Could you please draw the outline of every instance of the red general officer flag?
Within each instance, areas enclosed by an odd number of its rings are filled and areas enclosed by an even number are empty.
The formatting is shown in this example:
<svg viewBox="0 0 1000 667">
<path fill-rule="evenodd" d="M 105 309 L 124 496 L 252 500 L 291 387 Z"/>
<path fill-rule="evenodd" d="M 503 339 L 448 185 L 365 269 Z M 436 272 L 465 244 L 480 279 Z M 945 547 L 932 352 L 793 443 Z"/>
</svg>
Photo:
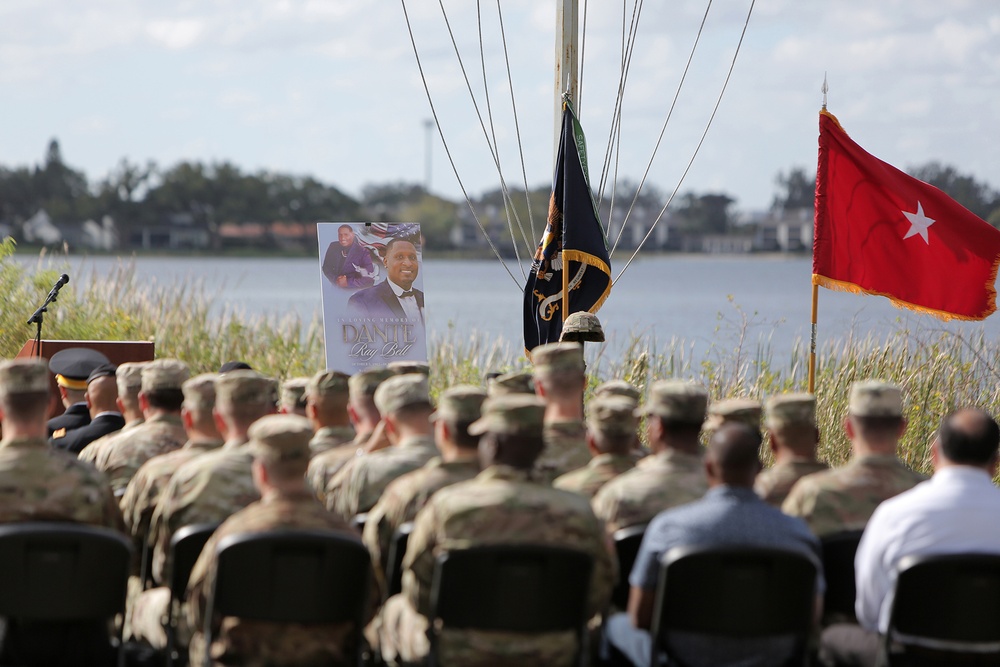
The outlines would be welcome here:
<svg viewBox="0 0 1000 667">
<path fill-rule="evenodd" d="M 832 289 L 885 296 L 896 305 L 934 315 L 943 319 L 982 320 L 996 310 L 995 282 L 1000 258 L 1000 232 L 934 187 L 916 179 L 867 153 L 849 138 L 833 115 L 823 111 L 820 116 L 819 156 L 815 200 L 815 221 L 813 251 L 813 283 Z"/>
</svg>

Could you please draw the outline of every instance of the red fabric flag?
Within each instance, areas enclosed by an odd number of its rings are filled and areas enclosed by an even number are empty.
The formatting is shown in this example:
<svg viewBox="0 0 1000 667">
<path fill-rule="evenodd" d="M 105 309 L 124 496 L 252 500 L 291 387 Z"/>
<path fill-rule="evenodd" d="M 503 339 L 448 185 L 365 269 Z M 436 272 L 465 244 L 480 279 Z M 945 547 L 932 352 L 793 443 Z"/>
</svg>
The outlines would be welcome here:
<svg viewBox="0 0 1000 667">
<path fill-rule="evenodd" d="M 943 319 L 982 320 L 997 310 L 995 284 L 1000 257 L 1000 232 L 934 187 L 916 179 L 867 153 L 849 138 L 833 115 L 823 111 L 820 115 L 819 157 L 815 198 L 815 220 L 813 250 L 813 283 L 832 289 L 885 296 L 898 306 L 931 314 Z"/>
</svg>

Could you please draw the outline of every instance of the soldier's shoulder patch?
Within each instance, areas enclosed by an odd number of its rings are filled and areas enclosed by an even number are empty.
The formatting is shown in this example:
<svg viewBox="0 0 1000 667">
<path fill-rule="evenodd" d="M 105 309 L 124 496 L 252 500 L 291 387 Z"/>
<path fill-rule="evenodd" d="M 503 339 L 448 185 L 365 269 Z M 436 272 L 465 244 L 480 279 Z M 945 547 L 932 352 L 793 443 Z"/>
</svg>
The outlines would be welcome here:
<svg viewBox="0 0 1000 667">
<path fill-rule="evenodd" d="M 67 428 L 60 428 L 53 432 L 52 439 L 58 439 L 64 437 L 67 433 Z"/>
</svg>

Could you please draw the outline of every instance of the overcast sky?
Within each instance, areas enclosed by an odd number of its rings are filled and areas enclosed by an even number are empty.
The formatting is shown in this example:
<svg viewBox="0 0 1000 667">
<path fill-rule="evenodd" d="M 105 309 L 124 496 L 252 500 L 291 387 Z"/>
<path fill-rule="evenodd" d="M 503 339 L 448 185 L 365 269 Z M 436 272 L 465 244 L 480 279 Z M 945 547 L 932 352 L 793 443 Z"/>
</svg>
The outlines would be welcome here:
<svg viewBox="0 0 1000 667">
<path fill-rule="evenodd" d="M 2 0 L 0 12 L 0 165 L 37 164 L 52 136 L 60 140 L 65 161 L 97 180 L 123 158 L 169 166 L 181 160 L 229 160 L 244 168 L 312 174 L 357 196 L 366 183 L 425 181 L 426 121 L 431 115 L 407 32 L 402 3 L 395 0 Z M 727 192 L 742 210 L 766 208 L 773 196 L 775 175 L 794 167 L 815 171 L 817 122 L 824 72 L 830 81 L 829 107 L 852 137 L 873 154 L 903 169 L 936 159 L 1000 188 L 1000 145 L 996 119 L 1000 105 L 1000 3 L 990 0 L 758 0 L 722 106 L 681 190 Z M 694 41 L 706 0 L 644 3 L 625 93 L 619 178 L 641 178 Z M 550 181 L 552 169 L 555 0 L 500 0 L 528 184 L 533 187 Z M 406 0 L 424 70 L 462 181 L 472 194 L 499 187 L 498 175 L 467 92 L 436 0 Z M 716 102 L 743 26 L 749 0 L 716 1 L 649 179 L 667 193 L 675 187 Z M 600 178 L 618 83 L 622 25 L 622 2 L 590 0 L 580 112 L 590 151 L 592 183 Z M 508 184 L 523 182 L 495 0 L 481 1 L 486 71 L 501 165 Z M 481 111 L 486 116 L 475 1 L 444 1 Z M 462 194 L 437 136 L 433 140 L 432 190 L 453 198 Z"/>
</svg>

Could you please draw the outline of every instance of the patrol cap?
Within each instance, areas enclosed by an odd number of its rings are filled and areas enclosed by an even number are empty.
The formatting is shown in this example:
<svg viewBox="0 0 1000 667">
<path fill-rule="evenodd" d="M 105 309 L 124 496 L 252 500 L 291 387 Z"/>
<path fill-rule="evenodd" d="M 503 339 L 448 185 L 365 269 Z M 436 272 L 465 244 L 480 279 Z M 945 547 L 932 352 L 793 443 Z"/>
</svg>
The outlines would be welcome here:
<svg viewBox="0 0 1000 667">
<path fill-rule="evenodd" d="M 700 424 L 704 421 L 708 402 L 708 394 L 704 387 L 694 382 L 676 379 L 657 381 L 651 385 L 649 398 L 645 404 L 637 410 L 637 416 L 655 415 L 661 418 L 683 423 Z"/>
<path fill-rule="evenodd" d="M 305 394 L 310 378 L 306 377 L 294 377 L 286 380 L 281 384 L 280 395 L 280 405 L 286 409 L 303 408 L 305 405 Z"/>
<path fill-rule="evenodd" d="M 343 372 L 329 370 L 331 371 L 322 371 L 316 374 L 309 380 L 305 390 L 306 397 L 319 397 L 339 395 L 346 397 L 349 393 L 349 382 L 350 376 Z"/>
<path fill-rule="evenodd" d="M 708 416 L 703 427 L 707 430 L 716 430 L 725 422 L 740 422 L 759 432 L 762 410 L 761 402 L 755 400 L 742 398 L 731 398 L 713 403 L 707 408 Z"/>
<path fill-rule="evenodd" d="M 535 374 L 540 376 L 560 372 L 576 371 L 583 373 L 585 368 L 583 354 L 583 348 L 581 344 L 576 342 L 561 342 L 541 345 L 531 350 L 531 358 L 534 365 Z"/>
<path fill-rule="evenodd" d="M 559 341 L 588 342 L 605 342 L 605 335 L 601 323 L 595 314 L 584 311 L 578 311 L 569 315 L 563 323 Z"/>
<path fill-rule="evenodd" d="M 88 385 L 95 380 L 102 377 L 115 377 L 116 375 L 117 367 L 111 363 L 106 363 L 98 366 L 90 373 L 86 381 Z"/>
<path fill-rule="evenodd" d="M 216 399 L 216 382 L 220 376 L 215 373 L 203 373 L 195 376 L 185 381 L 182 386 L 185 407 L 191 408 L 210 409 L 214 407 Z"/>
<path fill-rule="evenodd" d="M 421 374 L 429 377 L 430 370 L 429 363 L 425 361 L 410 361 L 402 360 L 388 363 L 386 367 L 395 375 L 414 374 Z"/>
<path fill-rule="evenodd" d="M 436 411 L 431 416 L 431 420 L 442 419 L 448 419 L 460 422 L 471 422 L 481 418 L 481 407 L 488 395 L 482 388 L 472 385 L 456 385 L 446 390 L 440 395 Z"/>
<path fill-rule="evenodd" d="M 410 405 L 423 404 L 431 404 L 427 376 L 417 373 L 412 373 L 390 377 L 380 384 L 374 393 L 374 401 L 377 408 L 382 415 L 392 414 Z"/>
<path fill-rule="evenodd" d="M 348 381 L 349 395 L 352 399 L 357 399 L 363 397 L 372 397 L 379 385 L 387 379 L 394 376 L 393 372 L 387 368 L 383 367 L 372 367 L 359 372 L 351 376 Z"/>
<path fill-rule="evenodd" d="M 611 380 L 598 385 L 593 392 L 595 397 L 609 395 L 621 396 L 630 398 L 637 403 L 641 400 L 641 393 L 639 389 L 633 385 L 623 380 Z"/>
<path fill-rule="evenodd" d="M 533 375 L 528 371 L 516 371 L 497 376 L 489 381 L 488 386 L 488 394 L 490 397 L 502 395 L 515 394 L 535 394 Z"/>
<path fill-rule="evenodd" d="M 481 435 L 488 432 L 512 434 L 527 434 L 531 433 L 541 435 L 543 427 L 545 408 L 544 402 L 536 396 L 524 394 L 513 394 L 492 397 L 484 402 L 482 408 L 482 417 L 471 424 L 468 429 L 469 435 Z"/>
<path fill-rule="evenodd" d="M 256 371 L 240 369 L 228 372 L 219 376 L 216 383 L 216 404 L 238 405 L 243 404 L 275 404 L 277 396 L 277 384 L 275 380 Z"/>
<path fill-rule="evenodd" d="M 148 392 L 166 390 L 181 390 L 184 382 L 191 376 L 187 365 L 177 359 L 158 359 L 148 363 L 141 371 L 141 392 Z"/>
<path fill-rule="evenodd" d="M 309 442 L 313 435 L 313 431 L 309 421 L 300 415 L 270 415 L 262 417 L 252 424 L 248 430 L 249 448 L 254 457 L 269 463 L 301 462 L 305 464 L 311 456 Z"/>
<path fill-rule="evenodd" d="M 86 389 L 88 376 L 96 368 L 104 364 L 110 363 L 108 358 L 104 354 L 88 348 L 76 347 L 61 350 L 53 355 L 49 361 L 48 368 L 56 377 L 57 384 L 68 389 L 82 390 Z"/>
<path fill-rule="evenodd" d="M 49 369 L 43 359 L 31 358 L 0 362 L 0 395 L 6 395 L 30 393 L 49 393 L 50 385 Z"/>
<path fill-rule="evenodd" d="M 594 398 L 588 406 L 588 426 L 594 430 L 610 436 L 635 434 L 638 426 L 638 418 L 635 414 L 637 402 L 626 396 L 605 395 Z"/>
<path fill-rule="evenodd" d="M 236 370 L 253 370 L 251 366 L 245 362 L 236 360 L 232 360 L 222 364 L 218 372 L 220 374 L 227 373 Z"/>
<path fill-rule="evenodd" d="M 118 366 L 116 373 L 116 379 L 119 395 L 124 396 L 137 393 L 141 386 L 141 375 L 142 369 L 150 362 L 124 362 Z"/>
<path fill-rule="evenodd" d="M 790 393 L 772 396 L 766 400 L 764 408 L 764 418 L 765 426 L 770 429 L 777 429 L 798 425 L 816 427 L 816 400 L 814 395 L 809 393 Z"/>
<path fill-rule="evenodd" d="M 870 379 L 854 382 L 851 387 L 848 410 L 850 415 L 862 417 L 901 417 L 903 413 L 902 396 L 901 388 L 896 385 L 879 380 Z"/>
</svg>

